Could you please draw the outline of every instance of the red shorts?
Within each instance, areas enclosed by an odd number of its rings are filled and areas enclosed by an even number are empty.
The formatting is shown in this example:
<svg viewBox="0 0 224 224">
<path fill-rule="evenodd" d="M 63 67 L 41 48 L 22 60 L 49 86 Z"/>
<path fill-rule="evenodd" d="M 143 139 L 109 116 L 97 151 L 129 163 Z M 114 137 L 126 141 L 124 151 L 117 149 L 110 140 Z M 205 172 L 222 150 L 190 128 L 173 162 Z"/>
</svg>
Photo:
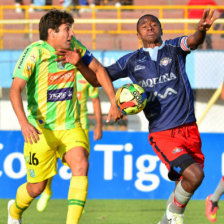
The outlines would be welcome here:
<svg viewBox="0 0 224 224">
<path fill-rule="evenodd" d="M 165 164 L 169 171 L 169 178 L 172 180 L 178 180 L 181 176 L 181 175 L 185 168 L 186 168 L 193 163 L 198 163 L 203 169 L 204 165 L 204 156 L 201 150 L 201 140 L 197 125 L 196 123 L 190 123 L 178 127 L 163 131 L 151 133 L 149 135 L 149 141 L 153 148 L 153 149 L 162 162 Z"/>
</svg>

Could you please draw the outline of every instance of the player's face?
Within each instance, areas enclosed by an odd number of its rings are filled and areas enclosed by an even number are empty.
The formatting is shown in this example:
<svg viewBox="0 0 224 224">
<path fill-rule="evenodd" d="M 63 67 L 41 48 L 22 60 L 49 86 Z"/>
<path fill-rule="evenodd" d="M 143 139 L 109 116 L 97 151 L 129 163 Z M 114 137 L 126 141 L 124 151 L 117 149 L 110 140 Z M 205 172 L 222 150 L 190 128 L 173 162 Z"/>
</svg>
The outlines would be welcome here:
<svg viewBox="0 0 224 224">
<path fill-rule="evenodd" d="M 59 26 L 59 30 L 58 32 L 54 32 L 54 47 L 56 50 L 59 49 L 70 49 L 71 41 L 71 40 L 74 35 L 73 28 L 72 30 L 72 25 L 67 23 L 68 24 L 63 24 Z"/>
<path fill-rule="evenodd" d="M 139 23 L 138 28 L 138 34 L 137 32 L 138 38 L 142 40 L 144 48 L 145 47 L 151 47 L 148 45 L 152 44 L 154 44 L 156 45 L 161 42 L 161 37 L 162 31 L 160 27 L 160 26 L 157 21 L 155 21 L 152 17 L 148 16 L 143 18 L 142 18 Z"/>
</svg>

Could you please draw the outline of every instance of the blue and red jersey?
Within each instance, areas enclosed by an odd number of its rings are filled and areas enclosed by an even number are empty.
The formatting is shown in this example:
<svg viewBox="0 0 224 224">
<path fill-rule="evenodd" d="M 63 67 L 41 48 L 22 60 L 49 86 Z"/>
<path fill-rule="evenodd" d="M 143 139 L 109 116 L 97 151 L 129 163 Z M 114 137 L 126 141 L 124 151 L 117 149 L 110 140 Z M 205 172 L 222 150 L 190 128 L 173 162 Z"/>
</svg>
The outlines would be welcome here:
<svg viewBox="0 0 224 224">
<path fill-rule="evenodd" d="M 173 39 L 164 41 L 160 47 L 148 50 L 143 48 L 139 49 L 120 58 L 117 62 L 106 68 L 110 76 L 112 81 L 114 81 L 120 78 L 129 77 L 133 83 L 136 83 L 143 87 L 147 95 L 147 104 L 144 110 L 145 115 L 149 122 L 149 132 L 156 132 L 173 128 L 196 121 L 194 110 L 194 102 L 193 93 L 187 76 L 185 67 L 186 61 L 186 57 L 190 50 L 187 45 L 187 37 L 185 36 Z M 149 50 L 152 50 L 151 55 Z"/>
</svg>

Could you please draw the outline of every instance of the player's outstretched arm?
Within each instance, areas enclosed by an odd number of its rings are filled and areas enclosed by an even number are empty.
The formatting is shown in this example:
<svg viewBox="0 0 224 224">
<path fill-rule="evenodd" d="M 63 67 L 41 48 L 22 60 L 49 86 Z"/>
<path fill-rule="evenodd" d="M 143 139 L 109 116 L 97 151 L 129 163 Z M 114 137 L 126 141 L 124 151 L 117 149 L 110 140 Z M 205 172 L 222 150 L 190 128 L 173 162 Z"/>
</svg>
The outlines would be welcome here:
<svg viewBox="0 0 224 224">
<path fill-rule="evenodd" d="M 111 105 L 108 115 L 107 120 L 108 123 L 112 117 L 115 122 L 123 117 L 123 115 L 119 110 L 116 105 L 115 100 L 115 91 L 113 87 L 113 85 L 109 76 L 106 70 L 102 65 L 102 64 L 98 62 L 96 58 L 93 58 L 93 59 L 89 65 L 89 67 L 96 75 L 96 77 L 101 86 L 103 87 L 110 101 Z"/>
<path fill-rule="evenodd" d="M 96 126 L 94 130 L 94 140 L 100 140 L 102 137 L 102 115 L 100 101 L 99 97 L 95 97 L 97 98 L 92 98 L 93 108 L 96 121 Z"/>
<path fill-rule="evenodd" d="M 21 93 L 25 87 L 26 83 L 26 81 L 20 78 L 15 77 L 13 81 L 12 85 L 10 89 L 10 99 L 11 103 L 16 115 L 18 120 L 21 127 L 21 130 L 25 140 L 27 143 L 28 141 L 32 144 L 34 140 L 35 144 L 39 139 L 39 134 L 41 134 L 42 133 L 38 130 L 28 122 L 27 117 L 26 117 L 23 105 Z"/>
<path fill-rule="evenodd" d="M 62 62 L 62 64 L 68 63 L 72 64 L 77 67 L 77 68 L 85 78 L 92 86 L 97 87 L 101 86 L 97 79 L 96 75 L 93 71 L 89 69 L 89 67 L 85 65 L 85 64 L 81 59 L 81 55 L 79 51 L 80 50 L 74 49 L 73 51 L 69 50 L 60 49 L 54 53 L 59 56 L 56 60 L 56 61 L 60 62 L 58 61 Z"/>
<path fill-rule="evenodd" d="M 215 10 L 212 10 L 210 13 L 210 9 L 205 9 L 201 18 L 198 24 L 196 32 L 192 35 L 188 37 L 187 42 L 188 47 L 193 50 L 196 49 L 199 45 L 203 43 L 206 35 L 206 33 L 210 28 L 214 22 L 218 17 L 216 16 L 214 16 Z"/>
</svg>

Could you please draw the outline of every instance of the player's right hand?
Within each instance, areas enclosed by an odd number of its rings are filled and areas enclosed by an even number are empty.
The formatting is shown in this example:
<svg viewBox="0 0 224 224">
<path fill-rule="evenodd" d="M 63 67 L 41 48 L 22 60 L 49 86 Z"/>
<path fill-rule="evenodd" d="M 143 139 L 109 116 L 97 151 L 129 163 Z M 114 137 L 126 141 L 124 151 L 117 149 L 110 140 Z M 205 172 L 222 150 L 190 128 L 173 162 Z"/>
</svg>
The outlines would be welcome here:
<svg viewBox="0 0 224 224">
<path fill-rule="evenodd" d="M 21 126 L 21 130 L 24 137 L 25 142 L 27 143 L 29 142 L 30 144 L 37 143 L 39 140 L 39 134 L 43 134 L 41 132 L 28 122 L 22 125 Z"/>
<path fill-rule="evenodd" d="M 116 105 L 116 104 L 112 105 L 111 105 L 107 118 L 106 122 L 108 122 L 112 119 L 110 118 L 113 118 L 114 122 L 118 121 L 118 120 L 123 118 L 123 114 L 122 113 L 118 108 Z"/>
</svg>

